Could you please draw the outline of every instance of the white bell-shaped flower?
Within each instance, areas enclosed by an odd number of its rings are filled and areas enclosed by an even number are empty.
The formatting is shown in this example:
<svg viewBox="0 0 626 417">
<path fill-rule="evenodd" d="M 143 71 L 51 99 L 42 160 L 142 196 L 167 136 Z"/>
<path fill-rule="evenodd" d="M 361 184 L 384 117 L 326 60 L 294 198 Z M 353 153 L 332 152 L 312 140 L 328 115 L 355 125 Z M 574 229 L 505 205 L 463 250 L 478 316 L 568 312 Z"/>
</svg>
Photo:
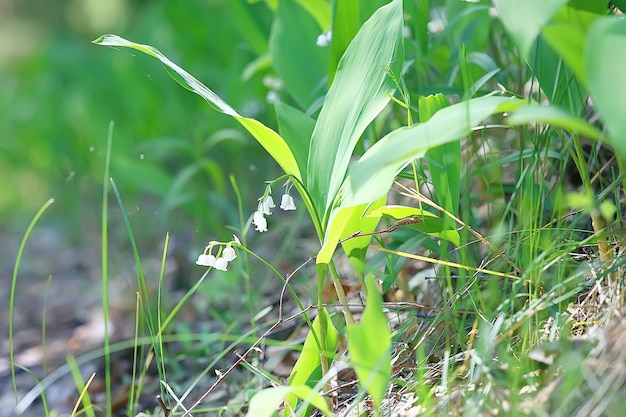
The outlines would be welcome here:
<svg viewBox="0 0 626 417">
<path fill-rule="evenodd" d="M 263 211 L 262 209 L 264 215 L 270 215 L 272 214 L 271 209 L 275 207 L 276 207 L 272 197 L 273 196 L 269 195 L 263 200 L 262 207 Z"/>
<path fill-rule="evenodd" d="M 228 262 L 230 262 L 237 258 L 237 256 L 235 251 L 231 246 L 227 246 L 223 249 L 222 254 L 222 258 L 226 260 Z"/>
<path fill-rule="evenodd" d="M 284 194 L 282 197 L 280 207 L 283 210 L 287 210 L 285 211 L 292 210 L 296 210 L 297 208 L 295 205 L 293 197 L 292 197 L 288 194 Z"/>
<path fill-rule="evenodd" d="M 253 220 L 252 223 L 256 226 L 255 230 L 260 232 L 264 232 L 268 230 L 267 225 L 267 221 L 261 211 L 256 211 L 253 216 Z"/>
<path fill-rule="evenodd" d="M 198 265 L 208 267 L 214 267 L 214 266 L 216 262 L 216 258 L 214 255 L 210 254 L 203 254 L 199 255 L 197 260 L 196 263 Z"/>
<path fill-rule="evenodd" d="M 223 271 L 227 271 L 228 262 L 224 257 L 221 257 L 217 258 L 213 267 L 215 269 Z"/>
<path fill-rule="evenodd" d="M 328 31 L 330 32 L 323 34 L 321 34 L 317 37 L 316 44 L 319 47 L 327 47 L 330 43 L 332 39 L 332 32 Z"/>
</svg>

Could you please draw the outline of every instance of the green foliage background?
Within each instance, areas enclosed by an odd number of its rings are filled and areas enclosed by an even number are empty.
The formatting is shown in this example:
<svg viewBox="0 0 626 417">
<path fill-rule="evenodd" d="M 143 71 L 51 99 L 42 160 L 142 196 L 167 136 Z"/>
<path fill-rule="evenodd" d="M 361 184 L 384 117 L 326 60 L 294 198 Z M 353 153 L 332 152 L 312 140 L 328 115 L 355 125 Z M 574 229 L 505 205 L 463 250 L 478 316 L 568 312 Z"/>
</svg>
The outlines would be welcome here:
<svg viewBox="0 0 626 417">
<path fill-rule="evenodd" d="M 169 52 L 245 114 L 263 120 L 273 117 L 264 98 L 268 90 L 262 81 L 269 73 L 262 63 L 245 71 L 267 48 L 271 15 L 264 3 L 248 5 L 245 0 L 221 1 L 107 1 L 16 2 L 6 5 L 0 20 L 0 130 L 0 214 L 8 226 L 11 218 L 27 218 L 51 196 L 57 200 L 51 214 L 55 221 L 80 218 L 86 228 L 99 218 L 98 207 L 108 122 L 115 121 L 112 166 L 112 173 L 130 210 L 142 211 L 146 224 L 159 225 L 173 212 L 180 215 L 168 219 L 168 230 L 184 223 L 200 230 L 224 230 L 217 225 L 237 223 L 237 211 L 228 175 L 234 172 L 251 208 L 259 190 L 248 191 L 249 179 L 254 178 L 253 187 L 262 187 L 257 178 L 270 178 L 277 169 L 254 141 L 244 135 L 231 119 L 211 111 L 201 99 L 173 86 L 170 78 L 143 55 L 99 49 L 89 42 L 104 32 L 121 33 L 136 39 L 147 39 Z"/>
</svg>

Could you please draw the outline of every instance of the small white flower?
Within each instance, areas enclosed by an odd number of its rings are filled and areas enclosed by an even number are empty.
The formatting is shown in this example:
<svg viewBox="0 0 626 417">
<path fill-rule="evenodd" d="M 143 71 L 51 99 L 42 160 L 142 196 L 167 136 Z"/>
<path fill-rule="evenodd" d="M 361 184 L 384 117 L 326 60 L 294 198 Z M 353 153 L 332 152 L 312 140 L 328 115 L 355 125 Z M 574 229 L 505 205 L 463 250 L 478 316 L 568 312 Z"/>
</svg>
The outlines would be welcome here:
<svg viewBox="0 0 626 417">
<path fill-rule="evenodd" d="M 254 229 L 260 232 L 264 232 L 268 230 L 267 227 L 267 221 L 261 211 L 256 211 L 253 216 L 253 221 L 252 223 L 257 227 Z"/>
<path fill-rule="evenodd" d="M 332 39 L 332 33 L 330 30 L 329 32 L 325 34 L 321 34 L 317 37 L 316 44 L 319 47 L 325 47 L 329 45 Z"/>
<path fill-rule="evenodd" d="M 223 251 L 222 254 L 222 258 L 229 262 L 237 258 L 237 256 L 235 250 L 230 246 L 226 246 Z"/>
<path fill-rule="evenodd" d="M 201 266 L 212 267 L 215 265 L 216 261 L 216 257 L 214 255 L 208 254 L 210 255 L 204 254 L 202 254 L 198 256 L 196 263 L 196 264 Z"/>
<path fill-rule="evenodd" d="M 278 93 L 274 91 L 269 91 L 266 96 L 266 101 L 270 104 L 274 104 L 280 101 L 280 97 Z"/>
<path fill-rule="evenodd" d="M 272 214 L 271 209 L 272 208 L 276 207 L 272 197 L 273 196 L 269 195 L 263 200 L 262 206 L 263 212 L 263 214 L 267 215 L 271 215 Z"/>
<path fill-rule="evenodd" d="M 283 210 L 296 210 L 297 208 L 295 205 L 293 197 L 292 197 L 288 194 L 284 194 L 282 197 L 280 207 Z"/>
<path fill-rule="evenodd" d="M 227 271 L 228 261 L 223 257 L 219 257 L 221 258 L 217 258 L 213 267 L 215 269 L 223 271 Z"/>
</svg>

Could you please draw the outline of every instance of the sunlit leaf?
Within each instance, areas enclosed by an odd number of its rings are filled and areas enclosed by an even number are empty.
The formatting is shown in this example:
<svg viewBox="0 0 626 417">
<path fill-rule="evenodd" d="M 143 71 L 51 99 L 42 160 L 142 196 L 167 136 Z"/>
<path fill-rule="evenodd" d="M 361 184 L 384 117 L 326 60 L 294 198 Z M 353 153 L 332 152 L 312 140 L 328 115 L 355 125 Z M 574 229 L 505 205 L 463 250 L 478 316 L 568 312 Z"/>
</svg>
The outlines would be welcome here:
<svg viewBox="0 0 626 417">
<path fill-rule="evenodd" d="M 290 374 L 289 381 L 289 386 L 300 386 L 305 385 L 312 387 L 316 384 L 321 377 L 321 356 L 330 357 L 335 354 L 337 347 L 337 332 L 331 321 L 330 317 L 325 309 L 321 309 L 318 315 L 313 322 L 313 328 L 309 333 L 306 338 L 300 355 Z M 285 398 L 285 403 L 286 407 L 284 415 L 289 415 L 289 408 L 295 408 L 298 397 L 296 393 L 288 393 Z M 321 316 L 324 316 L 326 340 L 326 345 L 321 351 L 318 344 L 322 323 Z"/>
<path fill-rule="evenodd" d="M 499 0 L 493 0 L 498 11 L 500 18 L 506 29 L 520 49 L 520 53 L 523 58 L 528 59 L 533 44 L 542 27 L 547 24 L 552 17 L 569 0 L 554 0 L 550 1 L 542 0 L 529 0 L 521 1 Z"/>
<path fill-rule="evenodd" d="M 288 395 L 296 396 L 304 401 L 308 402 L 322 412 L 325 416 L 330 417 L 332 416 L 325 399 L 317 392 L 310 387 L 305 385 L 300 385 L 296 386 L 283 386 L 267 388 L 254 395 L 250 401 L 246 416 L 253 417 L 268 417 L 273 416 L 280 405 Z"/>
<path fill-rule="evenodd" d="M 622 18 L 607 17 L 595 21 L 589 31 L 585 57 L 590 92 L 596 107 L 609 132 L 609 143 L 622 158 L 626 157 L 626 118 L 623 113 L 626 108 L 626 54 L 621 52 L 626 50 L 626 21 Z"/>
<path fill-rule="evenodd" d="M 360 324 L 348 326 L 348 347 L 351 363 L 359 379 L 359 383 L 370 395 L 375 407 L 379 409 L 386 394 L 391 375 L 391 356 L 390 352 L 391 344 L 391 337 L 386 317 L 383 311 L 381 297 L 373 277 L 366 277 L 367 299 L 366 306 Z"/>
<path fill-rule="evenodd" d="M 164 64 L 168 72 L 180 85 L 202 97 L 217 110 L 234 118 L 246 128 L 268 152 L 286 173 L 294 175 L 297 179 L 301 179 L 300 171 L 295 158 L 286 142 L 274 131 L 257 120 L 242 116 L 215 93 L 183 69 L 169 59 L 154 47 L 129 41 L 116 35 L 105 35 L 93 41 L 93 44 L 116 47 L 125 47 L 137 50 L 157 59 Z"/>
<path fill-rule="evenodd" d="M 533 123 L 543 123 L 551 125 L 553 127 L 560 127 L 570 132 L 580 134 L 599 141 L 602 137 L 600 130 L 581 119 L 570 114 L 554 106 L 524 105 L 519 108 L 507 118 L 508 125 L 519 125 Z"/>
<path fill-rule="evenodd" d="M 320 215 L 327 214 L 344 179 L 354 149 L 363 131 L 387 104 L 396 86 L 387 73 L 390 68 L 398 75 L 402 64 L 402 31 L 403 21 L 401 0 L 395 0 L 389 4 L 381 8 L 365 23 L 348 48 L 341 61 L 334 81 L 329 91 L 314 130 L 309 155 L 307 182 L 307 188 Z"/>
<path fill-rule="evenodd" d="M 431 236 L 447 240 L 456 245 L 460 245 L 460 237 L 455 227 L 454 221 L 450 222 L 432 213 L 417 207 L 411 207 L 399 205 L 389 205 L 376 208 L 367 216 L 379 218 L 385 215 L 397 220 L 402 220 L 413 219 L 405 222 L 404 227 L 408 227 Z"/>
<path fill-rule="evenodd" d="M 398 172 L 410 161 L 423 157 L 428 150 L 440 145 L 456 140 L 471 133 L 472 128 L 491 115 L 498 112 L 511 111 L 525 101 L 506 97 L 488 96 L 474 99 L 447 107 L 439 111 L 430 119 L 426 122 L 409 127 L 401 128 L 391 132 L 371 147 L 357 163 L 350 170 L 351 187 L 342 203 L 342 207 L 366 203 L 386 194 L 390 188 Z"/>
</svg>

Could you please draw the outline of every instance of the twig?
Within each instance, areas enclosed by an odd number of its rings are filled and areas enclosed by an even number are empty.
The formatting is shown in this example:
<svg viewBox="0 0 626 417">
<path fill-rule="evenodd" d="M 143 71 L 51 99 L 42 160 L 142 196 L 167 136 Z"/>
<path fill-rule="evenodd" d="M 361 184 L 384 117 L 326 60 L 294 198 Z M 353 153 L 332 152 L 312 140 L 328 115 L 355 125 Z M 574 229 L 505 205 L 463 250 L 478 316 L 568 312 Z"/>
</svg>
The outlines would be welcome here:
<svg viewBox="0 0 626 417">
<path fill-rule="evenodd" d="M 163 412 L 164 416 L 165 417 L 169 417 L 170 413 L 170 409 L 167 407 L 162 398 L 159 394 L 158 396 L 157 394 L 156 399 Z"/>
<path fill-rule="evenodd" d="M 305 309 L 285 319 L 277 321 L 275 324 L 270 327 L 254 342 L 252 346 L 245 351 L 243 355 L 237 356 L 239 357 L 232 366 L 231 366 L 224 372 L 219 374 L 217 380 L 209 388 L 181 417 L 189 416 L 191 411 L 198 407 L 232 371 L 242 363 L 250 353 L 256 350 L 259 344 L 272 332 L 283 323 L 294 319 L 310 310 L 314 306 L 310 306 Z"/>
</svg>

